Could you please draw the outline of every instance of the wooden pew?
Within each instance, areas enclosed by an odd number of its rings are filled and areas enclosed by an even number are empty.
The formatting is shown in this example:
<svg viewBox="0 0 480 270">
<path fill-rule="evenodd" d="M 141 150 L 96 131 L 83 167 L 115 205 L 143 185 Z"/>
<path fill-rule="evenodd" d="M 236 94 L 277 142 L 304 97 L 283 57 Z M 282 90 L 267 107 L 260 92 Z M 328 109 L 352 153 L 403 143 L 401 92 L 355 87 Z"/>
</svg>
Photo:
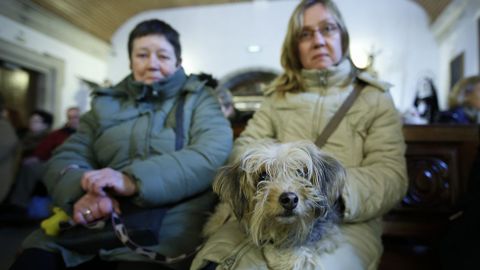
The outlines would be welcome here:
<svg viewBox="0 0 480 270">
<path fill-rule="evenodd" d="M 441 241 L 451 221 L 460 213 L 459 205 L 468 189 L 468 180 L 472 165 L 479 147 L 479 125 L 453 125 L 437 124 L 435 125 L 407 125 L 402 128 L 407 146 L 406 158 L 408 167 L 409 185 L 408 193 L 400 204 L 384 217 L 384 230 L 383 239 L 385 247 L 385 252 L 379 269 L 439 269 L 439 262 L 436 248 Z"/>
</svg>

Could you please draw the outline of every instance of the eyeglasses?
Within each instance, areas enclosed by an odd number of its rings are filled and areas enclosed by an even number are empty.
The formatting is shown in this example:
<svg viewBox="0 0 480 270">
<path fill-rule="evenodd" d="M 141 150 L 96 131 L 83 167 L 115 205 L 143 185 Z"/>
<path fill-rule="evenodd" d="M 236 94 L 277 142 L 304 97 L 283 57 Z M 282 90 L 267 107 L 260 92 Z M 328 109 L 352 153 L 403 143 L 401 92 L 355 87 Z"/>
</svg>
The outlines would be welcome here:
<svg viewBox="0 0 480 270">
<path fill-rule="evenodd" d="M 324 25 L 314 29 L 304 29 L 300 32 L 299 39 L 301 41 L 311 41 L 315 37 L 315 33 L 318 32 L 325 38 L 331 37 L 337 34 L 340 30 L 338 25 L 333 23 L 328 23 Z"/>
</svg>

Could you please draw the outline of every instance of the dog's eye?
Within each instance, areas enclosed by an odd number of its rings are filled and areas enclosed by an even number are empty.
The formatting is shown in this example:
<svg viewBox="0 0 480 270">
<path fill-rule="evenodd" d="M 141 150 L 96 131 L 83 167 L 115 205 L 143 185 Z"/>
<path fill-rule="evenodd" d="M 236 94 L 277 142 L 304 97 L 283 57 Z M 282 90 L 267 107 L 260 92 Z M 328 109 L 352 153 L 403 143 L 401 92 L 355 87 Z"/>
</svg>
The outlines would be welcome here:
<svg viewBox="0 0 480 270">
<path fill-rule="evenodd" d="M 259 174 L 258 182 L 265 181 L 269 180 L 270 178 L 270 176 L 265 172 L 263 172 Z"/>
<path fill-rule="evenodd" d="M 298 177 L 299 176 L 300 177 L 307 178 L 308 174 L 308 170 L 306 169 L 298 169 L 296 173 Z"/>
</svg>

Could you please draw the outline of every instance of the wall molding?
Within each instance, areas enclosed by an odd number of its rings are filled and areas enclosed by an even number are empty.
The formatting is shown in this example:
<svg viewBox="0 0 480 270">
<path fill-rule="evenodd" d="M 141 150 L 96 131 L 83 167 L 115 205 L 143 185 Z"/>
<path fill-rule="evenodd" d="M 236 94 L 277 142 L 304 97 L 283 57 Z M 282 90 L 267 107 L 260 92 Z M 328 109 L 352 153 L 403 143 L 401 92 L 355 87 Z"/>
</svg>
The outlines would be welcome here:
<svg viewBox="0 0 480 270">
<path fill-rule="evenodd" d="M 94 57 L 106 60 L 110 54 L 111 46 L 102 40 L 80 29 L 69 22 L 48 11 L 29 0 L 0 0 L 0 14 L 10 19 L 51 37 L 80 50 Z"/>
<path fill-rule="evenodd" d="M 12 43 L 0 39 L 0 59 L 13 63 L 24 68 L 36 71 L 45 75 L 45 84 L 44 95 L 39 96 L 36 105 L 39 108 L 45 109 L 54 112 L 55 115 L 59 115 L 63 112 L 60 111 L 60 104 L 61 98 L 60 93 L 64 83 L 64 75 L 65 65 L 64 61 L 48 55 L 44 55 L 24 48 Z"/>
<path fill-rule="evenodd" d="M 442 41 L 456 28 L 457 22 L 461 17 L 463 15 L 466 8 L 468 6 L 469 0 L 455 0 L 449 5 L 448 5 L 444 12 L 440 15 L 434 23 L 431 28 L 434 35 L 437 41 L 438 42 Z"/>
</svg>

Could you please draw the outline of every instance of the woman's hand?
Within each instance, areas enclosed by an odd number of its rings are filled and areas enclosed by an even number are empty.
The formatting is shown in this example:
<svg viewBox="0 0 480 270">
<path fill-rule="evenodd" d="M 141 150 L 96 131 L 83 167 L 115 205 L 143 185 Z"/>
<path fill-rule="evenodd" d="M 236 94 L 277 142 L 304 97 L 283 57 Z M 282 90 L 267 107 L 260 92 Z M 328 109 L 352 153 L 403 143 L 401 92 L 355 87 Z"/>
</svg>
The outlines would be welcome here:
<svg viewBox="0 0 480 270">
<path fill-rule="evenodd" d="M 105 218 L 110 216 L 113 211 L 120 213 L 119 205 L 118 201 L 113 198 L 109 196 L 101 196 L 90 193 L 86 193 L 74 204 L 73 213 L 73 218 L 76 223 L 83 224 L 89 223 L 97 220 Z"/>
<path fill-rule="evenodd" d="M 84 174 L 81 180 L 81 186 L 86 192 L 101 196 L 106 196 L 106 191 L 112 192 L 115 195 L 125 196 L 129 196 L 133 195 L 137 192 L 137 188 L 134 182 L 131 178 L 124 174 L 118 171 L 114 170 L 110 168 L 103 168 L 105 169 L 95 170 L 89 171 Z"/>
</svg>

